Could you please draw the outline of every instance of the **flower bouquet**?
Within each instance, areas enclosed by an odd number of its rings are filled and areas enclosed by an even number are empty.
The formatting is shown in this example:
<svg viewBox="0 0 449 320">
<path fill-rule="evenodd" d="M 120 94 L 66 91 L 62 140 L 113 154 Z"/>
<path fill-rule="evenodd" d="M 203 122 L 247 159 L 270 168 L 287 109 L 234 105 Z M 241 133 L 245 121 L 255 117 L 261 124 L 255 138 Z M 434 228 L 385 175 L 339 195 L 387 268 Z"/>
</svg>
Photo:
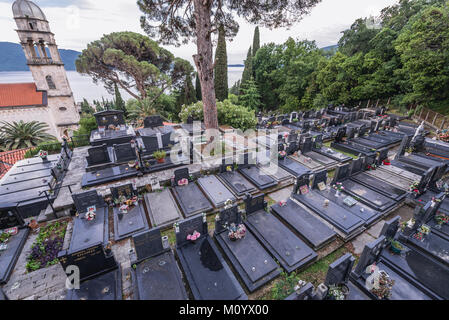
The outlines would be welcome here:
<svg viewBox="0 0 449 320">
<path fill-rule="evenodd" d="M 201 234 L 197 231 L 196 230 L 192 233 L 194 234 L 190 234 L 187 236 L 187 240 L 192 241 L 190 242 L 195 242 L 199 237 L 200 239 Z"/>
<path fill-rule="evenodd" d="M 367 170 L 376 170 L 377 167 L 376 164 L 372 163 L 374 164 L 368 164 L 367 166 Z"/>
<path fill-rule="evenodd" d="M 229 231 L 228 236 L 231 241 L 236 241 L 244 238 L 246 234 L 246 228 L 244 224 L 235 225 L 234 222 L 228 229 Z"/>
<path fill-rule="evenodd" d="M 226 171 L 228 172 L 232 172 L 232 165 L 231 167 L 230 165 L 226 167 Z"/>
<path fill-rule="evenodd" d="M 279 204 L 281 207 L 285 207 L 287 204 L 287 202 L 285 201 L 280 201 Z"/>
<path fill-rule="evenodd" d="M 449 222 L 449 216 L 446 215 L 442 213 L 438 213 L 435 215 L 435 219 L 437 223 L 437 225 L 441 227 L 444 224 L 448 224 Z"/>
<path fill-rule="evenodd" d="M 285 151 L 280 151 L 279 154 L 279 159 L 284 159 L 286 156 L 287 155 Z"/>
<path fill-rule="evenodd" d="M 344 189 L 343 185 L 341 184 L 343 183 L 338 182 L 333 186 L 336 191 L 336 195 L 337 197 L 341 195 L 341 191 L 345 190 Z"/>
<path fill-rule="evenodd" d="M 120 213 L 124 214 L 128 213 L 129 207 L 127 204 L 122 204 L 119 208 Z"/>
<path fill-rule="evenodd" d="M 349 290 L 347 286 L 343 284 L 338 286 L 334 285 L 330 285 L 328 292 L 327 297 L 329 300 L 346 300 L 347 295 L 349 294 Z"/>
<path fill-rule="evenodd" d="M 393 285 L 394 285 L 395 281 L 391 279 L 387 273 L 385 271 L 381 270 L 380 272 L 379 270 L 378 286 L 376 286 L 370 291 L 380 299 L 387 299 L 391 297 L 391 293 Z"/>
<path fill-rule="evenodd" d="M 383 160 L 383 164 L 386 165 L 391 165 L 391 163 L 390 159 L 386 158 L 388 159 Z"/>
<path fill-rule="evenodd" d="M 182 180 L 181 178 L 178 182 L 178 186 L 184 186 L 188 185 L 189 181 L 188 179 L 184 178 Z"/>
<path fill-rule="evenodd" d="M 96 215 L 97 214 L 93 211 L 89 211 L 91 212 L 86 212 L 85 217 L 86 220 L 89 221 L 93 221 L 95 219 Z"/>
<path fill-rule="evenodd" d="M 419 188 L 418 190 L 419 184 L 419 183 L 420 182 L 416 181 L 411 184 L 409 188 L 410 192 L 412 192 L 416 195 L 420 194 L 419 193 Z"/>
<path fill-rule="evenodd" d="M 40 150 L 38 154 L 38 155 L 41 159 L 46 160 L 48 156 L 48 152 L 44 150 Z"/>
</svg>

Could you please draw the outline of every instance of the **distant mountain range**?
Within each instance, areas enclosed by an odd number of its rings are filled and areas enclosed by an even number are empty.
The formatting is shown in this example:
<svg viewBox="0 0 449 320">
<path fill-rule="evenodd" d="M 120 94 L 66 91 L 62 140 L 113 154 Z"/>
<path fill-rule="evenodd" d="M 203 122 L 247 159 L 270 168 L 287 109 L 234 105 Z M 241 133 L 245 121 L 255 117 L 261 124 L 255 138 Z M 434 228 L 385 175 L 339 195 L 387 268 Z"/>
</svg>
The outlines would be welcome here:
<svg viewBox="0 0 449 320">
<path fill-rule="evenodd" d="M 22 48 L 19 44 L 8 42 L 0 42 L 0 71 L 30 71 L 26 63 L 26 59 Z M 76 70 L 75 65 L 75 61 L 80 54 L 81 53 L 73 50 L 59 49 L 60 54 L 66 70 L 71 71 Z"/>
<path fill-rule="evenodd" d="M 321 49 L 325 51 L 329 51 L 338 49 L 338 45 L 333 45 L 329 46 L 321 48 Z"/>
<path fill-rule="evenodd" d="M 30 71 L 26 63 L 26 59 L 22 48 L 19 44 L 15 43 L 7 42 L 0 42 L 0 72 L 5 71 Z M 59 49 L 60 54 L 63 62 L 67 71 L 72 71 L 76 70 L 75 63 L 77 58 L 80 54 L 80 52 L 73 50 Z M 338 48 L 338 45 L 334 45 L 321 48 L 325 51 L 330 51 Z M 231 68 L 240 68 L 245 66 L 242 64 L 229 64 L 228 67 Z"/>
</svg>

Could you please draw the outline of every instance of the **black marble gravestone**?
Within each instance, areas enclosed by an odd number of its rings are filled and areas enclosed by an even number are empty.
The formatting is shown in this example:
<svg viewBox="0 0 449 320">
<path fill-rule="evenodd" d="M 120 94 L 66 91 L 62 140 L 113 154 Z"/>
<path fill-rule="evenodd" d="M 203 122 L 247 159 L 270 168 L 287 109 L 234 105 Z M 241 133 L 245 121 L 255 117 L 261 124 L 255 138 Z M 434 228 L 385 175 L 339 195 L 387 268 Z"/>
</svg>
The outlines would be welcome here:
<svg viewBox="0 0 449 320">
<path fill-rule="evenodd" d="M 195 300 L 226 300 L 247 299 L 246 295 L 216 246 L 208 234 L 206 216 L 199 216 L 184 220 L 175 227 L 177 253 L 187 281 L 188 282 Z M 196 232 L 200 233 L 200 237 L 193 241 L 188 239 L 188 235 L 192 235 Z"/>
<path fill-rule="evenodd" d="M 214 236 L 220 246 L 245 284 L 249 291 L 253 292 L 279 275 L 280 271 L 277 266 L 274 260 L 248 229 L 244 238 L 239 240 L 231 241 L 228 235 L 228 229 L 233 223 L 237 226 L 243 222 L 237 204 L 229 208 L 221 210 L 215 223 L 215 229 Z"/>
<path fill-rule="evenodd" d="M 155 128 L 164 125 L 162 117 L 159 115 L 153 115 L 155 116 L 150 116 L 145 118 L 144 121 L 144 128 Z"/>
<path fill-rule="evenodd" d="M 290 199 L 288 199 L 284 206 L 278 203 L 271 206 L 272 212 L 289 226 L 303 239 L 315 250 L 322 248 L 331 242 L 336 238 L 336 233 L 325 224 L 306 209 Z"/>
<path fill-rule="evenodd" d="M 250 155 L 246 153 L 243 157 L 242 161 L 239 161 L 238 171 L 248 180 L 253 184 L 260 190 L 264 190 L 268 189 L 277 185 L 277 182 L 271 177 L 267 175 L 259 169 L 256 165 L 256 154 L 253 153 Z"/>
<path fill-rule="evenodd" d="M 0 246 L 6 246 L 0 252 L 0 284 L 3 284 L 7 282 L 15 266 L 26 240 L 30 230 L 25 224 L 23 219 L 19 213 L 16 204 L 1 203 L 0 206 L 0 235 L 4 232 L 9 232 L 10 228 L 17 228 L 17 232 L 15 235 L 11 235 L 5 243 L 0 243 Z"/>
<path fill-rule="evenodd" d="M 144 154 L 147 155 L 152 155 L 155 151 L 159 150 L 159 144 L 158 139 L 156 135 L 152 136 L 142 136 L 141 138 L 144 145 Z"/>
<path fill-rule="evenodd" d="M 111 163 L 111 159 L 109 153 L 108 148 L 106 144 L 101 145 L 103 146 L 98 146 L 89 148 L 88 151 L 88 155 L 86 158 L 88 167 L 102 165 L 109 164 Z"/>
<path fill-rule="evenodd" d="M 257 191 L 256 187 L 242 176 L 239 172 L 235 170 L 236 166 L 233 164 L 223 164 L 220 168 L 220 172 L 218 176 L 230 189 L 236 196 L 240 198 L 247 193 L 252 193 Z"/>
<path fill-rule="evenodd" d="M 136 256 L 136 260 L 131 262 L 132 268 L 132 277 L 134 289 L 134 299 L 143 300 L 187 300 L 187 294 L 183 284 L 181 272 L 178 267 L 174 256 L 169 247 L 164 248 L 160 229 L 155 229 L 137 234 L 133 236 L 133 241 L 135 248 Z"/>
<path fill-rule="evenodd" d="M 203 191 L 214 206 L 216 208 L 222 207 L 228 199 L 233 202 L 237 200 L 236 198 L 216 176 L 211 175 L 209 176 L 202 177 L 198 179 L 198 184 Z"/>
<path fill-rule="evenodd" d="M 179 182 L 183 179 L 190 180 L 188 168 L 183 168 L 175 171 L 174 184 L 172 188 L 173 193 L 184 215 L 188 217 L 201 213 L 211 211 L 213 207 L 211 203 L 203 193 L 195 182 L 190 181 L 187 185 L 179 185 Z"/>
<path fill-rule="evenodd" d="M 108 217 L 108 207 L 102 198 L 98 195 L 96 190 L 92 190 L 85 192 L 72 195 L 78 215 L 78 216 L 74 218 L 74 223 L 68 252 L 73 252 L 90 247 L 97 243 L 102 242 L 105 247 L 107 245 L 109 236 Z M 92 221 L 88 221 L 85 216 L 86 212 L 93 207 L 95 208 L 95 217 Z"/>
<path fill-rule="evenodd" d="M 115 154 L 115 158 L 117 163 L 121 163 L 125 162 L 134 161 L 137 159 L 135 148 L 132 147 L 131 143 L 126 143 L 122 144 L 118 144 L 113 146 L 113 149 Z"/>
<path fill-rule="evenodd" d="M 284 269 L 289 273 L 310 263 L 317 258 L 317 254 L 310 248 L 286 226 L 279 220 L 265 210 L 267 205 L 264 199 L 264 194 L 255 197 L 248 195 L 245 199 L 245 209 L 247 217 L 245 224 L 248 228 L 256 237 L 279 262 Z"/>
<path fill-rule="evenodd" d="M 95 118 L 98 126 L 102 126 L 106 127 L 106 131 L 110 125 L 118 126 L 123 125 L 125 124 L 124 117 L 124 113 L 123 111 L 115 110 L 107 110 L 105 111 L 99 112 L 95 114 L 94 115 Z"/>
<path fill-rule="evenodd" d="M 71 300 L 122 300 L 121 283 L 121 270 L 120 266 L 116 261 L 110 249 L 105 249 L 102 243 L 98 243 L 91 247 L 70 253 L 65 250 L 58 253 L 58 258 L 65 272 L 70 276 L 76 276 L 76 272 L 72 269 L 75 265 L 79 274 L 80 285 L 79 288 L 72 288 L 68 290 L 66 299 Z M 73 280 L 72 285 L 76 284 Z"/>
<path fill-rule="evenodd" d="M 329 201 L 321 192 L 315 189 L 309 190 L 309 175 L 304 175 L 299 177 L 296 183 L 292 197 L 293 199 L 298 201 L 303 204 L 331 224 L 340 231 L 340 236 L 345 239 L 349 239 L 363 231 L 364 221 L 359 217 L 351 213 L 344 207 L 333 201 Z"/>
<path fill-rule="evenodd" d="M 135 233 L 142 232 L 150 228 L 149 227 L 145 212 L 142 203 L 138 199 L 138 204 L 130 208 L 127 213 L 122 213 L 120 210 L 119 205 L 117 205 L 113 208 L 114 220 L 114 238 L 116 242 L 120 240 L 128 237 Z M 132 184 L 128 184 L 117 187 L 111 188 L 111 193 L 114 200 L 120 199 L 120 197 L 125 197 L 127 200 L 137 195 L 137 193 L 133 188 Z"/>
<path fill-rule="evenodd" d="M 345 284 L 349 281 L 349 277 L 355 262 L 355 258 L 349 253 L 347 253 L 329 265 L 324 284 L 327 286 Z"/>
<path fill-rule="evenodd" d="M 380 236 L 377 240 L 366 245 L 356 267 L 350 276 L 360 289 L 372 299 L 379 299 L 365 287 L 365 281 L 369 275 L 365 272 L 367 267 L 375 263 L 380 270 L 386 271 L 388 275 L 395 283 L 392 288 L 391 300 L 425 300 L 437 298 L 433 292 L 411 277 L 415 269 L 417 273 L 421 273 L 423 269 L 423 263 L 419 264 L 413 251 L 409 252 L 412 253 L 405 259 L 396 255 L 394 257 L 390 255 L 389 250 L 384 248 L 389 244 L 385 236 Z M 398 264 L 392 262 L 395 258 Z M 420 259 L 421 263 L 426 261 Z M 419 266 L 421 270 L 415 268 Z M 413 264 L 409 263 L 413 260 Z M 424 271 L 423 275 L 427 274 Z"/>
</svg>

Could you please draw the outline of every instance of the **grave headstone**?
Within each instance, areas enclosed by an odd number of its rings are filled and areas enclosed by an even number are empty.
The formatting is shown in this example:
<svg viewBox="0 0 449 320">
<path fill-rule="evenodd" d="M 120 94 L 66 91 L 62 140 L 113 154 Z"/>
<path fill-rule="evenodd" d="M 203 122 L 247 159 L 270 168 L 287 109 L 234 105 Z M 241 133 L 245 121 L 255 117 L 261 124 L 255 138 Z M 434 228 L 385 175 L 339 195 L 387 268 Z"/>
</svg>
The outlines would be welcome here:
<svg viewBox="0 0 449 320">
<path fill-rule="evenodd" d="M 94 116 L 99 127 L 100 126 L 104 126 L 107 130 L 110 125 L 118 126 L 121 125 L 125 125 L 124 117 L 124 113 L 123 111 L 115 110 L 108 110 L 106 111 L 99 112 L 95 114 L 94 115 Z"/>
<path fill-rule="evenodd" d="M 145 118 L 144 121 L 144 128 L 153 128 L 161 126 L 164 126 L 162 117 L 159 115 L 153 115 L 155 116 L 150 116 Z"/>
<path fill-rule="evenodd" d="M 179 169 L 174 172 L 174 181 L 175 185 L 178 185 L 178 182 L 183 179 L 185 179 L 189 180 L 189 176 L 190 177 L 188 168 L 181 168 L 183 169 Z"/>
<path fill-rule="evenodd" d="M 159 150 L 159 145 L 158 138 L 155 134 L 154 136 L 142 136 L 141 138 L 145 148 L 145 153 L 147 154 L 151 154 L 156 151 Z"/>
<path fill-rule="evenodd" d="M 359 158 L 352 161 L 351 172 L 351 176 L 361 172 L 363 171 L 363 169 L 365 158 L 363 157 L 359 157 Z"/>
<path fill-rule="evenodd" d="M 98 194 L 96 190 L 91 190 L 86 192 L 75 194 L 72 195 L 72 196 L 76 209 L 79 214 L 86 213 L 89 207 L 96 206 L 97 208 L 102 207 L 106 205 L 103 199 Z"/>
<path fill-rule="evenodd" d="M 114 187 L 110 188 L 111 193 L 113 197 L 113 199 L 118 199 L 122 196 L 123 196 L 128 199 L 131 198 L 136 195 L 136 193 L 133 188 L 133 185 L 131 184 L 121 185 L 123 186 Z"/>
<path fill-rule="evenodd" d="M 397 232 L 399 228 L 400 216 L 396 216 L 396 217 L 385 222 L 382 228 L 380 235 L 385 237 L 387 239 L 394 239 Z"/>
<path fill-rule="evenodd" d="M 83 281 L 104 272 L 117 268 L 117 264 L 111 252 L 107 253 L 104 248 L 103 243 L 99 243 L 91 247 L 78 251 L 69 254 L 67 250 L 59 251 L 58 258 L 64 270 L 67 270 L 67 267 L 72 266 L 76 266 L 79 268 L 80 276 L 80 280 Z"/>
<path fill-rule="evenodd" d="M 190 242 L 187 238 L 188 236 L 193 234 L 196 231 L 200 233 L 200 237 L 204 237 L 208 235 L 208 230 L 207 221 L 204 215 L 195 217 L 183 220 L 179 223 L 175 230 L 176 236 L 176 244 L 178 248 Z"/>
<path fill-rule="evenodd" d="M 337 166 L 334 177 L 333 183 L 339 182 L 344 180 L 348 178 L 350 171 L 350 164 L 348 163 L 343 165 Z"/>
<path fill-rule="evenodd" d="M 24 222 L 24 221 L 18 212 L 15 205 L 13 204 L 7 205 L 9 204 L 3 204 L 1 205 L 0 206 L 0 230 L 2 230 L 18 226 L 23 226 Z"/>
<path fill-rule="evenodd" d="M 371 264 L 377 260 L 381 252 L 385 246 L 387 242 L 385 236 L 380 236 L 378 239 L 366 245 L 363 250 L 362 254 L 356 267 L 354 271 L 353 271 L 357 278 L 361 277 L 364 273 L 367 266 Z"/>
<path fill-rule="evenodd" d="M 92 166 L 111 162 L 108 151 L 107 145 L 103 144 L 102 146 L 98 146 L 92 147 L 88 149 L 88 156 L 87 158 L 88 166 Z"/>
<path fill-rule="evenodd" d="M 321 183 L 327 184 L 327 170 L 324 170 L 317 172 L 314 176 L 312 187 L 314 189 L 319 187 L 317 186 Z"/>
<path fill-rule="evenodd" d="M 241 215 L 238 209 L 238 205 L 234 205 L 230 208 L 221 209 L 218 215 L 218 218 L 215 223 L 215 233 L 221 233 L 221 232 L 226 230 L 227 229 L 223 226 L 226 224 L 230 225 L 234 223 L 234 224 L 238 225 L 242 222 Z"/>
<path fill-rule="evenodd" d="M 265 194 L 261 194 L 257 196 L 247 195 L 246 196 L 244 200 L 245 206 L 245 211 L 247 215 L 256 212 L 260 210 L 265 210 L 267 206 L 267 202 L 264 200 Z"/>
<path fill-rule="evenodd" d="M 137 258 L 137 261 L 141 261 L 155 256 L 160 254 L 163 252 L 168 250 L 168 248 L 164 248 L 162 238 L 161 232 L 159 228 L 146 231 L 133 235 L 133 241 Z"/>
<path fill-rule="evenodd" d="M 326 278 L 324 284 L 329 287 L 331 285 L 337 285 L 347 283 L 351 272 L 355 262 L 355 258 L 353 257 L 351 253 L 348 253 L 343 256 L 334 262 L 330 264 L 327 273 Z"/>
<path fill-rule="evenodd" d="M 117 162 L 123 162 L 132 161 L 137 159 L 137 154 L 136 156 L 135 148 L 132 147 L 131 143 L 127 143 L 123 144 L 117 144 L 113 146 Z"/>
</svg>

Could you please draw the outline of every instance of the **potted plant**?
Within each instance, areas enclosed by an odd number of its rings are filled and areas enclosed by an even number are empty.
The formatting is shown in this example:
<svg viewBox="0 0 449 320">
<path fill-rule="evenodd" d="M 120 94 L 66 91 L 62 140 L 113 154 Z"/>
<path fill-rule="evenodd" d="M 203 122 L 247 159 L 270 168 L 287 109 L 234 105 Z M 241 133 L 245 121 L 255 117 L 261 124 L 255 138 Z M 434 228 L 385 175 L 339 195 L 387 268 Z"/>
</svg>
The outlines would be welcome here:
<svg viewBox="0 0 449 320">
<path fill-rule="evenodd" d="M 390 241 L 391 245 L 391 251 L 396 254 L 401 254 L 401 253 L 404 248 L 401 243 L 396 240 L 391 239 L 393 240 Z"/>
<path fill-rule="evenodd" d="M 345 300 L 349 293 L 349 289 L 345 284 L 341 284 L 337 286 L 335 285 L 330 285 L 328 292 L 327 297 L 329 300 Z"/>
<path fill-rule="evenodd" d="M 158 163 L 163 163 L 165 162 L 166 152 L 164 151 L 157 151 L 153 153 L 153 157 L 157 160 Z"/>
</svg>

